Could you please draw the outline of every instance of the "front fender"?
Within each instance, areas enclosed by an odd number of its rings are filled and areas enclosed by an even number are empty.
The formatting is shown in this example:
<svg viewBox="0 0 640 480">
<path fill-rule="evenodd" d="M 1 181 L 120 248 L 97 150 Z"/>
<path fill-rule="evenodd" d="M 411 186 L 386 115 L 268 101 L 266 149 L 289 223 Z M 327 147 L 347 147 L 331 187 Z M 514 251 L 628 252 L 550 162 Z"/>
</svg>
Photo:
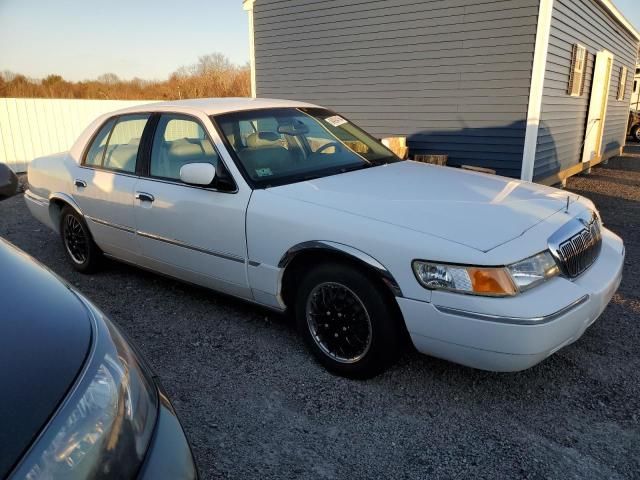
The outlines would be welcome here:
<svg viewBox="0 0 640 480">
<path fill-rule="evenodd" d="M 323 240 L 315 240 L 300 243 L 290 248 L 281 258 L 278 264 L 278 266 L 283 274 L 287 266 L 297 255 L 311 250 L 316 251 L 325 251 L 345 255 L 351 259 L 376 272 L 396 297 L 402 297 L 402 291 L 397 281 L 385 266 L 373 257 L 362 251 L 354 247 L 336 242 Z M 282 287 L 279 283 L 278 287 L 279 293 Z"/>
</svg>

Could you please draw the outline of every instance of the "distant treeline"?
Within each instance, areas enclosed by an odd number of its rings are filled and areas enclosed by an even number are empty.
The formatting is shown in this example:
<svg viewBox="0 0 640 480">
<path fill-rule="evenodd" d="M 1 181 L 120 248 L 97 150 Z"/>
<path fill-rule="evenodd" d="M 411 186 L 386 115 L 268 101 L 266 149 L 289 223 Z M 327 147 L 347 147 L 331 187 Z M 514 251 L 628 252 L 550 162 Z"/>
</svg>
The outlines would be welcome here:
<svg viewBox="0 0 640 480">
<path fill-rule="evenodd" d="M 31 98 L 107 99 L 133 100 L 194 98 L 207 97 L 250 96 L 250 70 L 248 66 L 238 66 L 232 63 L 223 55 L 217 53 L 200 57 L 196 64 L 180 68 L 163 81 L 137 79 L 121 80 L 116 74 L 110 73 L 102 75 L 95 80 L 90 80 L 77 82 L 67 81 L 61 75 L 52 74 L 43 79 L 32 79 L 20 74 L 6 71 L 0 74 L 0 97 Z"/>
</svg>

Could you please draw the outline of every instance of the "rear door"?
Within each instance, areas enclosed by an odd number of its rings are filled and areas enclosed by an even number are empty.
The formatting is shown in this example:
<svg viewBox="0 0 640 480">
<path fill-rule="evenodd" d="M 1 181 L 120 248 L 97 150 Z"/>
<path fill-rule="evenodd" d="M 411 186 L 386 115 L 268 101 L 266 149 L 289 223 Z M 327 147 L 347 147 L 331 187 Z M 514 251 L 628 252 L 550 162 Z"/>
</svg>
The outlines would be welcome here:
<svg viewBox="0 0 640 480">
<path fill-rule="evenodd" d="M 140 142 L 151 114 L 131 114 L 118 116 L 107 121 L 98 131 L 85 154 L 81 165 L 76 171 L 72 186 L 73 196 L 83 213 L 95 240 L 102 250 L 125 260 L 135 260 L 139 252 L 135 236 L 135 221 L 133 208 L 134 190 L 137 179 L 136 171 L 140 148 Z"/>
<path fill-rule="evenodd" d="M 246 270 L 245 212 L 250 198 L 250 189 L 220 188 L 216 181 L 210 186 L 202 187 L 185 184 L 180 179 L 180 168 L 187 163 L 211 163 L 219 172 L 226 169 L 200 118 L 180 114 L 164 113 L 158 118 L 145 171 L 135 185 L 134 206 L 139 245 L 145 266 L 175 277 L 235 295 L 250 298 Z"/>
</svg>

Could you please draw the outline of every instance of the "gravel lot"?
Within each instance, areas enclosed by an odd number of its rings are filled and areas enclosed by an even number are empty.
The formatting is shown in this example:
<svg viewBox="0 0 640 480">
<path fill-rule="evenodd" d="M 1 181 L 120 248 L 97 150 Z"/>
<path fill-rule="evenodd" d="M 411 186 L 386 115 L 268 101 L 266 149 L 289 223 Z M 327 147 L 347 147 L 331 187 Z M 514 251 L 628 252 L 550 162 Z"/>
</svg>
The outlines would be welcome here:
<svg viewBox="0 0 640 480">
<path fill-rule="evenodd" d="M 82 276 L 67 266 L 58 237 L 30 217 L 21 196 L 0 203 L 0 234 L 76 285 L 132 337 L 158 373 L 175 404 L 190 439 L 203 478 L 352 478 L 640 478 L 640 158 L 618 158 L 587 176 L 569 179 L 568 189 L 591 197 L 600 209 L 607 226 L 623 237 L 628 248 L 624 283 L 601 318 L 576 342 L 532 369 L 518 374 L 495 374 L 473 370 L 408 351 L 394 368 L 369 382 L 350 381 L 327 374 L 305 351 L 290 320 L 229 298 L 112 262 L 96 276 Z"/>
</svg>

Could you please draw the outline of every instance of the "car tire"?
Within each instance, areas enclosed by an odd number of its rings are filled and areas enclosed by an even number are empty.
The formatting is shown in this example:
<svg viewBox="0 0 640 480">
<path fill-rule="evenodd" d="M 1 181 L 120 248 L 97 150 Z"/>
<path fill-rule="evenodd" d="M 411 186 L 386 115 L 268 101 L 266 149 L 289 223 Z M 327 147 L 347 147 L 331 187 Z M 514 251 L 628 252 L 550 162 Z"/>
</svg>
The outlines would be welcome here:
<svg viewBox="0 0 640 480">
<path fill-rule="evenodd" d="M 636 125 L 632 128 L 631 133 L 631 135 L 634 141 L 639 142 L 640 142 L 640 125 Z"/>
<path fill-rule="evenodd" d="M 65 255 L 75 270 L 84 273 L 92 273 L 98 269 L 102 260 L 102 253 L 99 248 L 95 243 L 83 217 L 75 210 L 68 206 L 62 209 L 60 220 L 60 233 L 65 253 Z"/>
<path fill-rule="evenodd" d="M 310 349 L 322 365 L 332 372 L 345 377 L 363 379 L 372 377 L 380 373 L 397 359 L 402 342 L 399 314 L 388 293 L 366 274 L 350 266 L 337 263 L 327 263 L 315 267 L 303 277 L 296 295 L 295 313 L 298 329 Z"/>
</svg>

